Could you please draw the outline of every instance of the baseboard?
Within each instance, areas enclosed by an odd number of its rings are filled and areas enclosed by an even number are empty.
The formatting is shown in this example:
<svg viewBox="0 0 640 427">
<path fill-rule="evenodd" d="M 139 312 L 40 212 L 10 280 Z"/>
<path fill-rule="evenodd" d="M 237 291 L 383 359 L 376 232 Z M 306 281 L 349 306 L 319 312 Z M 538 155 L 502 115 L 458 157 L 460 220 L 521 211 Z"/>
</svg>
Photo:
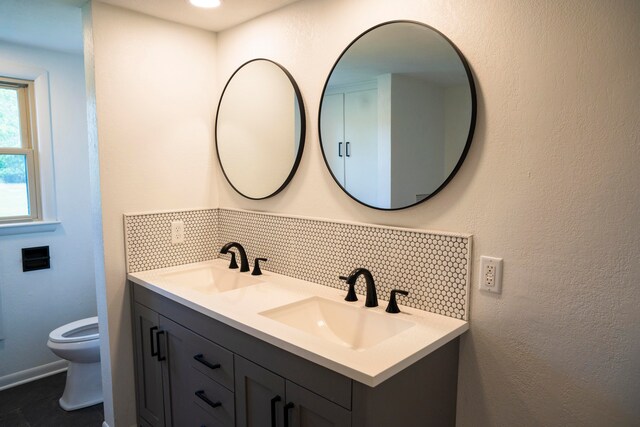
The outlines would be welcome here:
<svg viewBox="0 0 640 427">
<path fill-rule="evenodd" d="M 49 376 L 62 372 L 67 371 L 68 362 L 65 360 L 59 360 L 54 362 L 14 373 L 1 377 L 0 378 L 0 391 Z"/>
</svg>

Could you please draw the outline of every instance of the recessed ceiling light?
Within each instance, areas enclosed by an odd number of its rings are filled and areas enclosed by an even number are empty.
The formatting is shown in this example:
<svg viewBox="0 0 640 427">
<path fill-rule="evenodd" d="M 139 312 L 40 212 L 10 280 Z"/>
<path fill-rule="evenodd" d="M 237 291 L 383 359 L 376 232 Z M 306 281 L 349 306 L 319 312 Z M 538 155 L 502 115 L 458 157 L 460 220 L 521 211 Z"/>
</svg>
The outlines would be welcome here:
<svg viewBox="0 0 640 427">
<path fill-rule="evenodd" d="M 204 8 L 215 8 L 220 6 L 221 4 L 221 0 L 189 0 L 192 5 L 197 7 Z"/>
</svg>

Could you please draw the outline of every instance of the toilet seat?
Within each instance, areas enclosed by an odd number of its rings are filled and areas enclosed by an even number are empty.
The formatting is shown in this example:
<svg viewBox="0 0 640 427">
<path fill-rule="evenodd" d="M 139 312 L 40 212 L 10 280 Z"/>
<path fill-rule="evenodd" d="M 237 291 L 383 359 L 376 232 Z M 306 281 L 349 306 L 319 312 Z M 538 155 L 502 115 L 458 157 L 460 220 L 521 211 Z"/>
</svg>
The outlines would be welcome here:
<svg viewBox="0 0 640 427">
<path fill-rule="evenodd" d="M 98 324 L 98 317 L 96 316 L 75 321 L 60 327 L 52 331 L 49 335 L 49 341 L 57 343 L 72 343 L 81 342 L 99 339 Z"/>
</svg>

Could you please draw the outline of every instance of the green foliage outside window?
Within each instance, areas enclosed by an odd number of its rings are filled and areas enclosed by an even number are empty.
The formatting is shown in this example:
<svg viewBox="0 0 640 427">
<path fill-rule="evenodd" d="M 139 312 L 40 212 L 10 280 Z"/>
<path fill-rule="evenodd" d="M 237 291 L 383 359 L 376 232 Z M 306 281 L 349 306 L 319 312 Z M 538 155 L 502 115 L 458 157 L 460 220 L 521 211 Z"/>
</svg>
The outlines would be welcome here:
<svg viewBox="0 0 640 427">
<path fill-rule="evenodd" d="M 0 88 L 0 147 L 11 148 L 21 148 L 20 118 L 18 100 L 16 91 L 11 89 Z M 24 156 L 20 155 L 0 155 L 0 183 L 25 183 L 27 179 Z"/>
</svg>

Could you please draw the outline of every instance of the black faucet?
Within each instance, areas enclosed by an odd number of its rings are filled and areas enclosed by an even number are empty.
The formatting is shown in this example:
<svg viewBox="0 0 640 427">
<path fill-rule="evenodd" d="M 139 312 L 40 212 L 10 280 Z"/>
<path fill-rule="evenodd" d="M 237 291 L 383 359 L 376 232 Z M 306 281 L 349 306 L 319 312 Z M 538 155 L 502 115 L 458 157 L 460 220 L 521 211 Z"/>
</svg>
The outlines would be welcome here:
<svg viewBox="0 0 640 427">
<path fill-rule="evenodd" d="M 355 285 L 357 278 L 361 275 L 365 276 L 366 286 L 366 298 L 365 307 L 374 307 L 378 306 L 375 284 L 373 277 L 370 271 L 364 268 L 358 268 L 353 270 L 346 279 L 346 283 L 349 285 Z"/>
<path fill-rule="evenodd" d="M 221 254 L 227 254 L 231 248 L 236 248 L 240 256 L 240 260 L 241 264 L 240 268 L 240 272 L 246 272 L 250 270 L 247 256 L 246 252 L 240 243 L 234 242 L 229 242 L 222 247 L 220 251 Z"/>
</svg>

